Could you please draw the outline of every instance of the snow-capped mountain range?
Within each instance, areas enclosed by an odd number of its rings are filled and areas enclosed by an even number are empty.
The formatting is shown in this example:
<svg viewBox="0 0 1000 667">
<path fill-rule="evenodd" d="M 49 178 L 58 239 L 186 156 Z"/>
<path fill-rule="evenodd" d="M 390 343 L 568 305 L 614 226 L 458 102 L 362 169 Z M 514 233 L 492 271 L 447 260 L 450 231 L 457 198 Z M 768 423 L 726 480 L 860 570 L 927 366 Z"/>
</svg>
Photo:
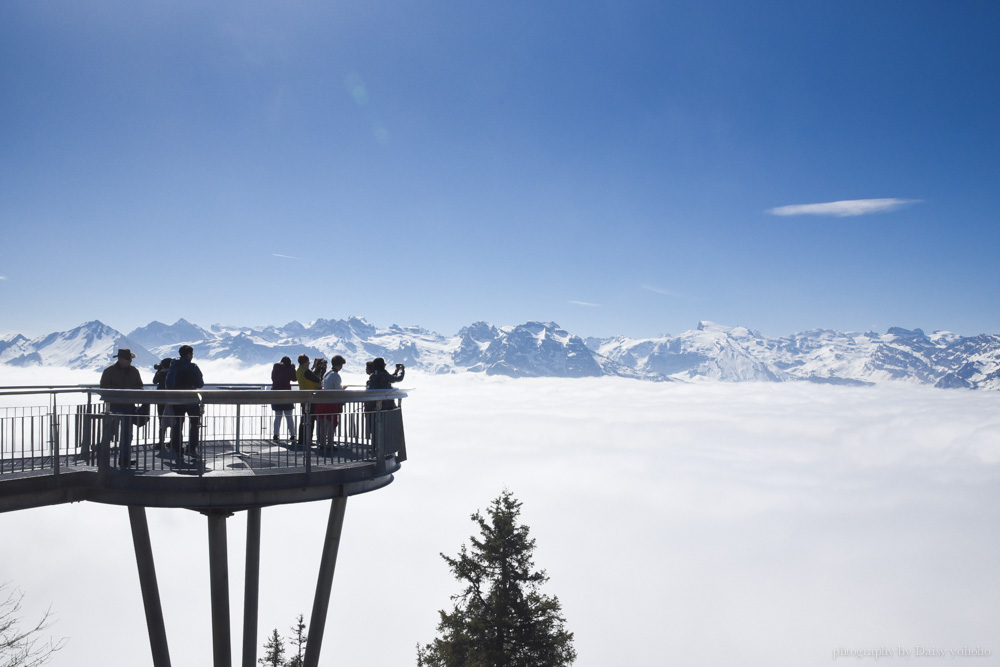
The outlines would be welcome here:
<svg viewBox="0 0 1000 667">
<path fill-rule="evenodd" d="M 499 327 L 483 322 L 475 323 L 448 337 L 416 326 L 379 328 L 361 318 L 351 317 L 345 320 L 317 320 L 309 324 L 294 322 L 281 326 L 240 327 L 215 324 L 206 329 L 182 319 L 171 325 L 155 322 L 124 334 L 98 321 L 31 340 L 18 334 L 0 338 L 0 366 L 48 366 L 98 370 L 111 363 L 116 348 L 130 347 L 140 368 L 149 369 L 161 358 L 177 356 L 179 344 L 192 344 L 199 359 L 234 359 L 245 365 L 271 364 L 286 355 L 294 359 L 303 352 L 311 357 L 341 354 L 348 360 L 348 371 L 361 372 L 365 361 L 380 356 L 390 362 L 432 373 L 477 372 L 514 377 L 588 377 L 610 375 L 657 381 L 801 381 L 853 385 L 898 382 L 929 384 L 944 388 L 1000 389 L 1000 335 L 959 336 L 950 333 L 892 328 L 886 334 L 812 330 L 772 339 L 744 327 L 728 327 L 706 322 L 680 335 L 643 339 L 621 337 L 585 340 L 551 323 L 529 322 L 521 325 Z"/>
</svg>

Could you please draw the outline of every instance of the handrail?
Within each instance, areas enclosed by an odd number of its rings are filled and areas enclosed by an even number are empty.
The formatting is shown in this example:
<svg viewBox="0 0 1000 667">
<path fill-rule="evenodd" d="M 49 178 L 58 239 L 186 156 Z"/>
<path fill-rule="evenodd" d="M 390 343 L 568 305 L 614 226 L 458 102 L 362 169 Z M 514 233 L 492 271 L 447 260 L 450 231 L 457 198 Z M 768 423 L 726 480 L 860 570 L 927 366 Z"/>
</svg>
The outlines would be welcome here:
<svg viewBox="0 0 1000 667">
<path fill-rule="evenodd" d="M 130 392 L 143 395 L 133 402 L 154 404 L 189 403 L 191 393 L 215 397 L 240 395 L 241 399 L 233 402 L 270 404 L 285 401 L 298 403 L 337 402 L 336 397 L 345 400 L 382 400 L 406 397 L 409 390 L 400 389 L 376 390 L 363 389 L 331 390 L 270 390 L 266 384 L 221 383 L 208 385 L 199 390 L 157 390 L 155 384 L 145 384 L 143 390 L 101 389 L 98 384 L 66 385 L 0 386 L 0 397 L 43 394 L 47 395 L 73 393 L 96 393 L 122 399 L 126 402 L 131 402 L 131 396 L 117 392 Z M 153 393 L 162 400 L 150 399 Z M 254 400 L 242 400 L 252 396 Z M 210 402 L 224 402 L 217 399 Z M 267 398 L 260 399 L 265 393 Z"/>
<path fill-rule="evenodd" d="M 99 388 L 98 385 L 65 385 L 43 386 L 36 385 L 34 386 L 12 386 L 0 387 L 0 396 L 11 396 L 24 395 L 45 394 L 86 393 Z"/>
<path fill-rule="evenodd" d="M 116 402 L 154 404 L 185 404 L 197 402 L 211 404 L 343 403 L 399 399 L 408 396 L 407 390 L 398 389 L 378 390 L 235 390 L 212 389 L 158 390 L 154 391 L 127 389 L 93 389 L 105 402 Z"/>
</svg>

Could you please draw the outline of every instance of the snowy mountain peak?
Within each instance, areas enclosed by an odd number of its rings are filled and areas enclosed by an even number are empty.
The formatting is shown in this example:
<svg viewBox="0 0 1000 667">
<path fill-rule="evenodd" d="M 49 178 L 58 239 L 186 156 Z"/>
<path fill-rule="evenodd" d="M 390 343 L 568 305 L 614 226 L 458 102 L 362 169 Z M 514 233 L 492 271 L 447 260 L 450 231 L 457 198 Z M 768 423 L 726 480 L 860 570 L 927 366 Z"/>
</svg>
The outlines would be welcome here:
<svg viewBox="0 0 1000 667">
<path fill-rule="evenodd" d="M 99 369 L 111 364 L 118 349 L 128 348 L 136 355 L 136 363 L 140 365 L 155 363 L 156 359 L 140 344 L 99 321 L 93 320 L 68 331 L 53 333 L 30 341 L 22 337 L 6 347 L 0 347 L 0 362 L 14 366 L 51 366 L 78 369 Z"/>
<path fill-rule="evenodd" d="M 891 327 L 883 339 L 887 341 L 897 340 L 904 341 L 919 341 L 923 343 L 928 343 L 930 342 L 921 329 L 909 330 L 897 327 Z"/>
<path fill-rule="evenodd" d="M 571 335 L 554 323 L 528 322 L 524 324 L 498 330 L 496 338 L 483 348 L 478 363 L 471 366 L 470 370 L 515 377 L 531 377 L 548 376 L 571 377 L 599 376 L 605 373 L 602 368 L 580 337 Z"/>
<path fill-rule="evenodd" d="M 18 333 L 16 334 L 7 334 L 3 336 L 0 336 L 0 349 L 26 341 L 29 339 Z"/>
<path fill-rule="evenodd" d="M 170 326 L 156 320 L 144 327 L 138 328 L 129 333 L 128 337 L 148 349 L 166 346 L 178 346 L 182 344 L 190 344 L 213 337 L 212 333 L 181 318 Z"/>
<path fill-rule="evenodd" d="M 461 329 L 457 335 L 461 337 L 467 336 L 474 340 L 481 341 L 491 340 L 496 337 L 497 329 L 492 324 L 483 321 L 479 321 Z"/>
<path fill-rule="evenodd" d="M 741 338 L 760 338 L 761 334 L 744 326 L 738 326 L 732 327 L 723 325 L 708 321 L 699 321 L 696 331 L 703 332 L 713 333 Z"/>
</svg>

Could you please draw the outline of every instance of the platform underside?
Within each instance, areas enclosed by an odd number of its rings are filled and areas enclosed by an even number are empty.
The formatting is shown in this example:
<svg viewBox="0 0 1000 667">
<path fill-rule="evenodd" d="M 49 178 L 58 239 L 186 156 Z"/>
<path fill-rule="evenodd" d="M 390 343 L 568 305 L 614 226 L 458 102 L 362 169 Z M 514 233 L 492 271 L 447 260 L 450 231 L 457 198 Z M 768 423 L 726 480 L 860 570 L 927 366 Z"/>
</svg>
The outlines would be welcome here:
<svg viewBox="0 0 1000 667">
<path fill-rule="evenodd" d="M 54 467 L 52 457 L 27 457 L 0 462 L 0 512 L 85 500 L 112 504 L 154 507 L 180 507 L 198 510 L 236 511 L 249 508 L 326 499 L 362 493 L 388 485 L 400 464 L 392 457 L 387 458 L 381 466 L 372 461 L 373 449 L 369 444 L 340 445 L 333 450 L 289 446 L 264 439 L 220 440 L 202 443 L 197 457 L 183 455 L 178 459 L 168 446 L 163 451 L 147 446 L 133 447 L 130 470 L 113 467 L 102 473 L 98 469 L 96 456 L 62 455 Z M 119 451 L 112 447 L 110 460 L 117 461 Z"/>
</svg>

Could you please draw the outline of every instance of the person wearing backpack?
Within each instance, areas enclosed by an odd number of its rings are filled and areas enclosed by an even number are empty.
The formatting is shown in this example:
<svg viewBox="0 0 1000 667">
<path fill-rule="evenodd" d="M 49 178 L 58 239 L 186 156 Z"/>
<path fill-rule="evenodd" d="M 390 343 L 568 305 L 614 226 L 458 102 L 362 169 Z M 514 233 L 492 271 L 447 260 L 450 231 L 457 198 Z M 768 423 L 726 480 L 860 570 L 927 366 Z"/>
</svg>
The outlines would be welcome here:
<svg viewBox="0 0 1000 667">
<path fill-rule="evenodd" d="M 166 430 L 172 427 L 172 406 L 160 403 L 157 407 L 158 419 L 159 423 L 158 430 L 158 441 L 155 449 L 162 451 L 164 445 Z M 153 365 L 156 372 L 153 378 L 152 382 L 156 385 L 158 390 L 166 389 L 166 379 L 170 365 L 174 360 L 171 358 L 164 358 L 159 364 Z"/>
<path fill-rule="evenodd" d="M 189 427 L 189 444 L 185 452 L 194 458 L 198 458 L 199 448 L 199 433 L 201 413 L 201 406 L 199 401 L 186 404 L 173 404 L 173 429 L 171 441 L 173 451 L 179 463 L 182 459 L 181 449 L 182 441 L 183 418 L 187 414 Z M 193 348 L 188 345 L 184 345 L 179 348 L 179 358 L 170 365 L 165 381 L 165 385 L 168 390 L 184 390 L 199 389 L 204 386 L 203 376 L 201 371 L 197 365 L 193 363 Z"/>
<path fill-rule="evenodd" d="M 296 371 L 288 356 L 283 356 L 279 363 L 273 365 L 271 376 L 272 382 L 272 390 L 287 391 L 291 389 L 291 383 L 297 381 Z M 271 407 L 275 414 L 273 424 L 273 441 L 279 442 L 281 420 L 285 418 L 291 444 L 297 444 L 293 418 L 294 404 L 287 404 L 272 404 Z"/>
</svg>

